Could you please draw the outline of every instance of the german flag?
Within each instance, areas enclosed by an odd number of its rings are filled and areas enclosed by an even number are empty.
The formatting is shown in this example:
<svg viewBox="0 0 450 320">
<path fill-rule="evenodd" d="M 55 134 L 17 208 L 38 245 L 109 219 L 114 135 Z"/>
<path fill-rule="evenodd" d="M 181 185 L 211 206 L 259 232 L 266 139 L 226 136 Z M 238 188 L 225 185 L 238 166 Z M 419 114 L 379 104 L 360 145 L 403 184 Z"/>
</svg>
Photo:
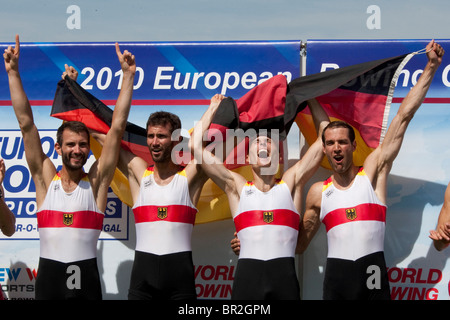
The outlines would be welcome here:
<svg viewBox="0 0 450 320">
<path fill-rule="evenodd" d="M 50 116 L 66 121 L 79 121 L 84 123 L 90 129 L 106 134 L 111 126 L 113 111 L 101 101 L 81 87 L 77 82 L 66 76 L 65 79 L 58 82 Z M 151 164 L 152 162 L 146 143 L 146 130 L 143 128 L 129 122 L 128 121 L 122 141 L 122 147 L 130 151 L 144 159 Z M 133 204 L 128 182 L 124 174 L 117 169 L 116 170 L 111 186 L 114 193 L 119 197 L 121 201 L 131 207 Z M 100 156 L 102 147 L 96 140 L 91 137 L 90 142 L 91 146 L 91 150 L 96 158 Z"/>
<path fill-rule="evenodd" d="M 302 101 L 298 103 L 294 102 L 286 105 L 286 97 L 288 93 L 288 84 L 285 76 L 281 75 L 277 75 L 259 84 L 239 99 L 235 100 L 229 97 L 222 101 L 213 120 L 211 128 L 217 129 L 221 131 L 228 129 L 235 129 L 239 128 L 245 130 L 251 129 L 260 130 L 262 129 L 267 130 L 275 129 L 279 132 L 281 141 L 285 139 L 294 120 L 299 111 L 306 107 L 306 103 Z"/>
<path fill-rule="evenodd" d="M 281 75 L 277 75 L 265 81 L 254 88 L 237 100 L 229 97 L 222 100 L 210 126 L 210 132 L 220 132 L 224 142 L 227 138 L 226 133 L 228 129 L 236 130 L 241 128 L 243 133 L 247 133 L 252 129 L 253 135 L 263 132 L 269 135 L 273 132 L 277 135 L 280 151 L 280 164 L 283 164 L 283 143 L 299 111 L 306 107 L 306 102 L 291 108 L 286 108 L 286 96 L 288 88 L 288 84 L 285 76 Z M 232 157 L 227 157 L 224 162 L 226 166 L 230 169 L 238 168 L 249 163 L 243 163 L 242 158 L 245 158 L 249 140 L 252 134 L 249 134 L 245 140 L 238 140 Z M 212 133 L 208 137 L 212 139 Z M 238 153 L 246 152 L 244 155 Z"/>
<path fill-rule="evenodd" d="M 79 121 L 85 123 L 88 128 L 106 134 L 111 126 L 113 111 L 101 101 L 80 86 L 77 82 L 66 76 L 65 79 L 58 82 L 50 116 L 67 121 Z M 122 141 L 122 145 L 130 151 L 148 161 L 151 160 L 146 143 L 146 130 L 141 127 L 127 121 L 126 129 Z"/>
<path fill-rule="evenodd" d="M 387 128 L 388 117 L 397 80 L 404 66 L 416 53 L 411 53 L 395 57 L 372 61 L 298 78 L 289 84 L 289 92 L 286 104 L 297 105 L 299 102 L 314 98 L 320 103 L 329 116 L 331 121 L 340 120 L 347 122 L 355 129 L 357 148 L 354 155 L 355 164 L 359 166 L 363 164 L 366 157 L 383 141 Z M 309 109 L 305 109 L 297 115 L 295 121 L 309 144 L 314 142 L 317 136 Z M 321 166 L 331 168 L 325 158 Z"/>
<path fill-rule="evenodd" d="M 280 140 L 285 139 L 294 121 L 298 126 L 310 145 L 317 137 L 311 115 L 306 105 L 307 100 L 316 98 L 333 121 L 339 119 L 347 122 L 353 126 L 357 135 L 357 149 L 354 159 L 359 166 L 371 151 L 376 148 L 383 139 L 387 126 L 387 121 L 397 78 L 405 65 L 415 53 L 386 59 L 378 60 L 297 78 L 288 84 L 285 77 L 281 75 L 269 79 L 254 88 L 237 100 L 230 97 L 223 100 L 212 123 L 211 127 L 223 133 L 228 129 L 279 129 Z M 112 117 L 112 110 L 85 90 L 76 82 L 67 77 L 58 83 L 51 115 L 64 121 L 77 120 L 83 122 L 91 129 L 104 133 L 108 131 Z M 209 180 L 204 187 L 197 207 L 199 211 L 196 218 L 196 224 L 230 218 L 227 198 L 221 190 Z M 123 146 L 148 162 L 152 163 L 146 142 L 146 130 L 129 122 L 123 138 Z M 127 181 L 121 171 L 117 170 L 111 186 L 115 194 L 130 207 L 133 205 Z M 248 163 L 238 165 L 227 158 L 229 168 L 238 172 L 251 180 L 251 172 Z M 91 138 L 91 148 L 96 158 L 100 154 L 101 146 Z M 325 159 L 323 167 L 330 167 Z"/>
</svg>

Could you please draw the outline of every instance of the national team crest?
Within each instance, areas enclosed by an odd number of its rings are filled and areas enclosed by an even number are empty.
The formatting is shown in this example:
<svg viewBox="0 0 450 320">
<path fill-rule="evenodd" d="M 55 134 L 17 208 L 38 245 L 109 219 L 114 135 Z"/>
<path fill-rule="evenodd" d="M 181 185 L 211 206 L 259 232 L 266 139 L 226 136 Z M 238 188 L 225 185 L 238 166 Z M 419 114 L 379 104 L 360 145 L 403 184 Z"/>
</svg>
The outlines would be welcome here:
<svg viewBox="0 0 450 320">
<path fill-rule="evenodd" d="M 273 222 L 273 211 L 264 211 L 263 214 L 263 221 L 267 223 L 269 223 Z"/>
<path fill-rule="evenodd" d="M 167 207 L 158 207 L 157 212 L 157 216 L 159 219 L 163 219 L 167 218 Z"/>
<path fill-rule="evenodd" d="M 73 213 L 65 213 L 67 214 L 63 214 L 63 221 L 64 225 L 69 226 L 73 224 Z"/>
<path fill-rule="evenodd" d="M 356 209 L 354 208 L 350 208 L 345 210 L 346 212 L 346 216 L 348 220 L 355 220 L 357 216 L 356 211 Z"/>
</svg>

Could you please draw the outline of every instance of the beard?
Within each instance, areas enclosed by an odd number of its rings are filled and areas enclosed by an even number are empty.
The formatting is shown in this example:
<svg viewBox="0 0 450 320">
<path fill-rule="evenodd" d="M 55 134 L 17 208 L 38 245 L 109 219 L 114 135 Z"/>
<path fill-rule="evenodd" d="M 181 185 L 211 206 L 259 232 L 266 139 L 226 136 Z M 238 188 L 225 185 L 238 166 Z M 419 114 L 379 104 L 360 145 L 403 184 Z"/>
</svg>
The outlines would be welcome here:
<svg viewBox="0 0 450 320">
<path fill-rule="evenodd" d="M 151 152 L 152 159 L 154 163 L 163 163 L 169 161 L 171 161 L 171 151 L 170 151 L 166 149 L 159 149 L 159 154 L 155 156 L 153 152 Z"/>
<path fill-rule="evenodd" d="M 64 166 L 69 170 L 78 170 L 82 168 L 84 168 L 83 167 L 87 161 L 87 157 L 83 154 L 80 158 L 81 161 L 77 161 L 77 163 L 76 164 L 72 164 L 71 161 L 72 158 L 70 153 L 68 154 L 62 152 L 61 157 L 62 155 L 62 161 Z"/>
</svg>

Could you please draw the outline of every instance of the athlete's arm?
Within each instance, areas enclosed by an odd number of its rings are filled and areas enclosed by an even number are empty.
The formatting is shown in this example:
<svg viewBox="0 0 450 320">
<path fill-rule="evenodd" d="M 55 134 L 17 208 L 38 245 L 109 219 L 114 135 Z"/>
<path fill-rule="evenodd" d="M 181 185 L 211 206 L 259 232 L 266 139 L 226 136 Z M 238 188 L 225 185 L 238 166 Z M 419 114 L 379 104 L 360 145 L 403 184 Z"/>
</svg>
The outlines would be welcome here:
<svg viewBox="0 0 450 320">
<path fill-rule="evenodd" d="M 139 195 L 140 182 L 146 169 L 148 168 L 148 164 L 145 160 L 134 154 L 130 151 L 120 147 L 118 163 L 117 162 L 117 167 L 126 178 L 128 182 L 133 200 L 134 203 Z M 100 133 L 96 131 L 89 130 L 92 138 L 93 138 L 102 146 L 104 145 L 106 134 Z"/>
<path fill-rule="evenodd" d="M 200 164 L 197 164 L 195 160 L 192 160 L 185 168 L 187 179 L 188 179 L 189 193 L 192 203 L 196 206 L 200 197 L 203 186 L 208 179 L 207 175 Z"/>
<path fill-rule="evenodd" d="M 206 174 L 209 177 L 227 194 L 230 204 L 235 202 L 234 200 L 238 198 L 240 189 L 245 183 L 245 181 L 243 177 L 227 169 L 221 160 L 214 156 L 214 155 L 205 145 L 203 138 L 209 127 L 220 103 L 225 98 L 221 95 L 216 95 L 211 99 L 211 103 L 209 107 L 203 115 L 200 121 L 196 123 L 190 141 L 190 149 L 193 151 L 195 160 L 199 163 Z M 233 212 L 233 208 L 229 209 Z"/>
<path fill-rule="evenodd" d="M 232 250 L 235 254 L 239 256 L 240 252 L 240 241 L 238 237 L 237 236 L 237 232 L 234 232 L 234 238 L 230 241 L 230 245 Z"/>
<path fill-rule="evenodd" d="M 56 168 L 48 157 L 44 153 L 42 149 L 40 138 L 37 127 L 35 125 L 31 107 L 28 99 L 24 90 L 19 71 L 19 66 L 20 44 L 19 37 L 17 34 L 15 40 L 16 42 L 15 47 L 9 46 L 3 54 L 5 66 L 8 78 L 12 105 L 22 134 L 25 151 L 26 160 L 36 187 L 36 198 L 38 206 L 42 203 L 47 191 L 47 188 L 56 172 Z"/>
<path fill-rule="evenodd" d="M 421 105 L 431 84 L 434 76 L 438 68 L 441 63 L 444 52 L 443 48 L 433 40 L 426 46 L 428 61 L 417 83 L 409 92 L 401 104 L 387 131 L 386 135 L 381 145 L 367 157 L 364 163 L 364 168 L 368 176 L 371 181 L 380 200 L 386 204 L 386 181 L 394 160 L 398 154 L 400 150 L 406 130 L 415 113 Z"/>
<path fill-rule="evenodd" d="M 320 217 L 321 202 L 323 182 L 317 182 L 311 186 L 306 198 L 306 203 L 305 212 L 300 226 L 297 245 L 296 253 L 302 254 L 307 248 L 320 226 L 321 222 Z"/>
<path fill-rule="evenodd" d="M 330 121 L 328 116 L 316 99 L 308 100 L 308 103 L 314 122 L 317 134 L 317 138 L 302 157 L 294 166 L 287 170 L 285 175 L 283 176 L 283 180 L 289 185 L 293 182 L 295 186 L 303 186 L 313 175 L 317 170 L 324 156 L 321 137 L 324 129 L 329 123 Z"/>
<path fill-rule="evenodd" d="M 110 183 L 111 183 L 118 160 L 121 147 L 121 142 L 125 129 L 131 105 L 135 72 L 136 72 L 135 56 L 126 50 L 122 54 L 118 43 L 116 43 L 115 48 L 122 69 L 123 75 L 122 85 L 113 114 L 111 126 L 105 138 L 101 154 L 95 165 L 92 166 L 89 174 L 92 179 L 93 187 L 99 209 L 103 211 L 106 207 L 106 197 Z"/>
<path fill-rule="evenodd" d="M 440 212 L 437 225 L 436 230 L 430 230 L 430 237 L 433 241 L 435 248 L 440 251 L 448 247 L 450 243 L 450 183 L 449 183 L 445 192 L 444 198 L 444 202 Z"/>
</svg>

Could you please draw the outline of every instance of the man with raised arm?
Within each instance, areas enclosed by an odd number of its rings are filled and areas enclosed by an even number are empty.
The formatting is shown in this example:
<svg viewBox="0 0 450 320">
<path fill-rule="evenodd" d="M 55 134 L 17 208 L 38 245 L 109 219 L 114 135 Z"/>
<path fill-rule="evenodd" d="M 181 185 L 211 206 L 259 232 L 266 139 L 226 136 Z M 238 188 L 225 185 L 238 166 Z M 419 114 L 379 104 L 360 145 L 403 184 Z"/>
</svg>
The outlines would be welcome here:
<svg viewBox="0 0 450 320">
<path fill-rule="evenodd" d="M 136 230 L 136 239 L 135 256 L 131 275 L 128 300 L 195 300 L 197 296 L 195 288 L 195 276 L 192 256 L 191 237 L 197 211 L 196 206 L 207 177 L 199 166 L 193 160 L 185 166 L 180 165 L 177 161 L 174 148 L 181 142 L 181 122 L 178 116 L 172 113 L 164 111 L 158 111 L 150 115 L 146 124 L 147 136 L 147 143 L 154 165 L 149 165 L 145 160 L 124 149 L 120 151 L 119 167 L 128 180 L 133 201 L 133 208 Z M 103 135 L 96 135 L 98 141 L 103 144 Z"/>
<path fill-rule="evenodd" d="M 207 175 L 226 193 L 240 243 L 240 252 L 232 292 L 232 299 L 271 299 L 298 300 L 300 296 L 298 280 L 296 274 L 294 258 L 299 228 L 302 196 L 305 184 L 318 168 L 323 156 L 321 149 L 320 133 L 329 121 L 326 114 L 315 100 L 308 102 L 319 136 L 316 142 L 312 144 L 301 160 L 284 172 L 281 179 L 277 178 L 276 173 L 269 167 L 278 166 L 279 157 L 278 138 L 258 133 L 249 142 L 248 157 L 253 176 L 253 181 L 247 181 L 243 176 L 228 169 L 211 152 L 202 141 L 211 123 L 223 96 L 217 95 L 212 98 L 210 106 L 201 119 L 196 125 L 192 134 L 191 146 L 197 158 Z"/>
<path fill-rule="evenodd" d="M 350 299 L 390 299 L 390 292 L 384 255 L 384 242 L 386 215 L 387 181 L 394 160 L 398 154 L 408 125 L 424 99 L 442 59 L 444 51 L 440 45 L 432 41 L 426 46 L 428 62 L 416 85 L 409 92 L 401 104 L 387 131 L 384 141 L 366 158 L 362 167 L 354 166 L 353 156 L 356 146 L 353 128 L 345 122 L 331 122 L 322 132 L 323 150 L 332 168 L 333 173 L 330 178 L 323 182 L 317 182 L 309 190 L 306 201 L 306 209 L 299 238 L 298 252 L 303 253 L 323 221 L 327 231 L 328 253 L 323 288 L 323 298 L 327 300 Z"/>
<path fill-rule="evenodd" d="M 429 238 L 433 240 L 433 244 L 437 251 L 441 251 L 448 247 L 450 243 L 450 182 L 447 186 L 444 196 L 444 202 L 439 215 L 437 226 L 435 230 L 430 230 L 430 234 Z"/>
<path fill-rule="evenodd" d="M 99 274 L 97 266 L 97 243 L 102 227 L 107 201 L 107 194 L 118 160 L 121 141 L 130 109 L 136 68 L 134 56 L 126 50 L 122 55 L 117 42 L 115 48 L 124 75 L 122 85 L 113 115 L 111 128 L 107 134 L 101 155 L 92 165 L 87 174 L 82 170 L 90 152 L 89 133 L 84 123 L 73 121 L 66 122 L 58 129 L 55 149 L 62 159 L 62 169 L 58 173 L 55 166 L 43 152 L 37 127 L 35 126 L 31 107 L 23 87 L 19 71 L 20 42 L 17 35 L 15 47 L 9 46 L 4 53 L 5 68 L 8 76 L 12 104 L 23 136 L 26 158 L 36 189 L 37 216 L 40 240 L 40 257 L 35 289 L 36 299 L 101 299 L 102 295 Z M 76 80 L 77 74 L 75 69 L 66 65 L 66 71 L 62 74 Z M 79 284 L 70 285 L 69 277 L 74 275 L 78 278 Z"/>
</svg>

